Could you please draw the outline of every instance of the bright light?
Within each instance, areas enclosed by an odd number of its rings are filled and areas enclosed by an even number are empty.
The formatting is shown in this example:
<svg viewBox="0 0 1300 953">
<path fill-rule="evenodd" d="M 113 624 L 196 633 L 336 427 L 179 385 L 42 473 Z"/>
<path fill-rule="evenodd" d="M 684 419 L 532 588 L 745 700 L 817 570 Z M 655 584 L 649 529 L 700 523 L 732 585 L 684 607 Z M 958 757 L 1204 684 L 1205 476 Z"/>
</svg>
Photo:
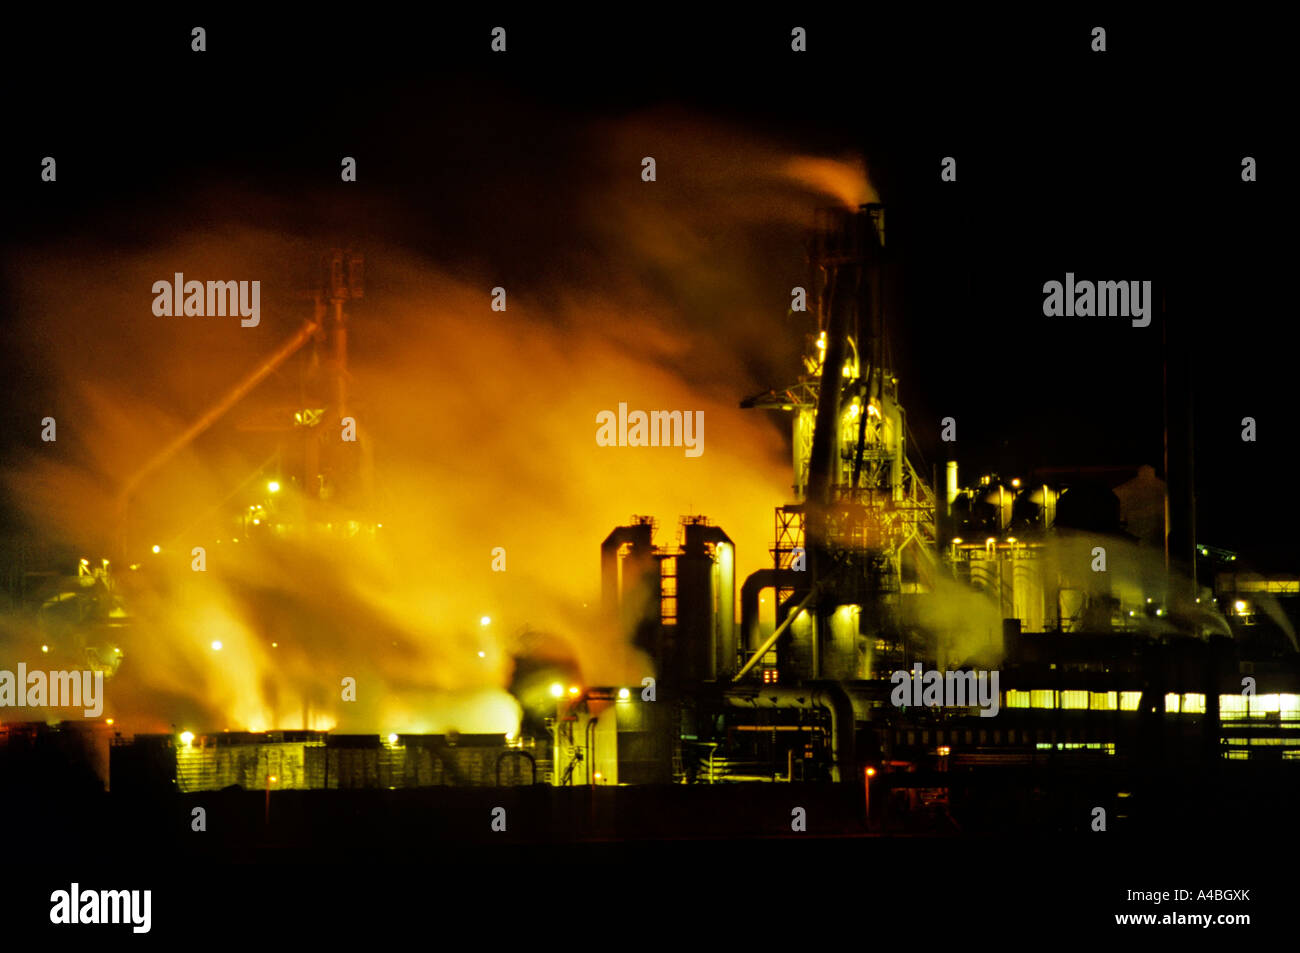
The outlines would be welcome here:
<svg viewBox="0 0 1300 953">
<path fill-rule="evenodd" d="M 278 642 L 273 641 L 271 644 L 272 648 L 277 648 L 278 646 Z"/>
<path fill-rule="evenodd" d="M 575 696 L 579 694 L 579 688 L 576 686 L 571 686 L 568 690 L 569 694 Z"/>
<path fill-rule="evenodd" d="M 826 346 L 826 333 L 822 331 L 817 342 L 817 347 L 822 350 L 825 350 Z"/>
<path fill-rule="evenodd" d="M 491 621 L 490 617 L 485 615 L 481 617 L 480 622 L 480 626 L 486 626 L 490 625 Z"/>
<path fill-rule="evenodd" d="M 1010 544 L 1015 544 L 1017 541 L 1015 537 L 1008 537 L 1006 541 Z"/>
<path fill-rule="evenodd" d="M 952 545 L 960 545 L 964 542 L 962 538 L 958 537 L 952 540 Z"/>
<path fill-rule="evenodd" d="M 951 750 L 949 746 L 941 746 L 937 748 L 937 754 L 941 757 L 946 757 L 950 755 Z"/>
<path fill-rule="evenodd" d="M 279 482 L 273 480 L 267 484 L 267 488 L 270 493 L 277 493 L 281 487 Z"/>
<path fill-rule="evenodd" d="M 398 740 L 398 735 L 395 733 L 390 733 L 387 737 L 388 743 L 391 745 L 395 745 Z"/>
<path fill-rule="evenodd" d="M 1017 478 L 1011 480 L 1011 487 L 1018 488 L 1020 485 L 1020 480 Z"/>
<path fill-rule="evenodd" d="M 187 746 L 191 744 L 194 738 L 194 734 L 189 731 L 184 731 L 180 736 L 182 743 Z"/>
<path fill-rule="evenodd" d="M 161 547 L 156 544 L 152 546 L 152 552 L 155 554 L 159 554 L 161 551 Z"/>
<path fill-rule="evenodd" d="M 277 783 L 278 779 L 276 776 L 269 776 L 268 781 L 272 784 Z"/>
<path fill-rule="evenodd" d="M 485 652 L 481 650 L 477 653 L 477 654 L 479 658 L 485 658 Z"/>
<path fill-rule="evenodd" d="M 121 651 L 120 647 L 114 649 L 114 653 L 119 655 L 122 654 L 122 649 Z"/>
<path fill-rule="evenodd" d="M 219 640 L 214 640 L 211 644 L 211 649 L 214 651 L 221 651 L 223 647 L 223 643 Z"/>
<path fill-rule="evenodd" d="M 105 721 L 107 725 L 111 726 L 115 723 L 113 718 L 109 718 Z"/>
<path fill-rule="evenodd" d="M 1248 607 L 1246 602 L 1241 600 L 1234 601 L 1234 609 L 1239 613 L 1244 613 Z"/>
<path fill-rule="evenodd" d="M 48 653 L 49 649 L 48 645 L 42 645 L 40 650 L 44 653 Z"/>
<path fill-rule="evenodd" d="M 255 518 L 252 522 L 255 526 L 260 524 L 260 519 Z"/>
<path fill-rule="evenodd" d="M 872 767 L 868 767 L 865 772 L 868 777 L 874 777 L 876 773 L 876 769 Z"/>
<path fill-rule="evenodd" d="M 595 780 L 601 780 L 603 776 L 600 772 L 596 772 L 594 776 Z"/>
<path fill-rule="evenodd" d="M 620 688 L 618 694 L 618 698 L 621 700 L 626 700 L 630 698 L 630 692 L 628 688 Z"/>
<path fill-rule="evenodd" d="M 563 686 L 559 683 L 553 683 L 550 687 L 550 692 L 554 697 L 558 698 L 562 696 L 564 691 Z"/>
</svg>

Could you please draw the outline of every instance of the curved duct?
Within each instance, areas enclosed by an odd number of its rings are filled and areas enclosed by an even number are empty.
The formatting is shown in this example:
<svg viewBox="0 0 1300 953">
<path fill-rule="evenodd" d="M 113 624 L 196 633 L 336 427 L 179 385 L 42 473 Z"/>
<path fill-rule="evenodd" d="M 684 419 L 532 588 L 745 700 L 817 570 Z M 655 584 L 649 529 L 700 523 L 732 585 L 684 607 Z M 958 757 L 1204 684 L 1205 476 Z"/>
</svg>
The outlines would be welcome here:
<svg viewBox="0 0 1300 953">
<path fill-rule="evenodd" d="M 774 590 L 779 587 L 798 589 L 800 580 L 806 584 L 808 573 L 791 570 L 764 569 L 756 571 L 746 578 L 741 588 L 741 627 L 743 646 L 745 653 L 753 653 L 759 646 L 759 598 L 762 591 L 769 588 Z"/>
</svg>

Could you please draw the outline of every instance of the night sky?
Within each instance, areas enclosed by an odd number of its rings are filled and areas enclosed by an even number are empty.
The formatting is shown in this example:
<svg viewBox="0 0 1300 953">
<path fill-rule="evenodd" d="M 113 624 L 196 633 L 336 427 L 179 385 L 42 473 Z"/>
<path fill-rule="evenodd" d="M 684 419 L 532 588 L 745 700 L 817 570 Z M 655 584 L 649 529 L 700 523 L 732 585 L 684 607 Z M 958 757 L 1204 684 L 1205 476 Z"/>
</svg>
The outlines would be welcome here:
<svg viewBox="0 0 1300 953">
<path fill-rule="evenodd" d="M 316 13 L 301 22 L 168 15 L 142 24 L 82 19 L 15 26 L 7 40 L 4 196 L 0 456 L 36 446 L 49 383 L 19 345 L 15 315 L 23 280 L 8 264 L 14 251 L 36 245 L 130 248 L 163 240 L 174 228 L 276 223 L 319 246 L 399 243 L 447 269 L 508 268 L 513 288 L 544 276 L 598 286 L 613 269 L 671 294 L 674 276 L 617 261 L 592 233 L 569 227 L 590 181 L 610 177 L 609 156 L 585 149 L 593 125 L 640 116 L 641 141 L 627 144 L 627 176 L 637 176 L 641 154 L 661 154 L 659 178 L 672 180 L 674 141 L 655 142 L 656 117 L 688 117 L 700 126 L 742 131 L 796 154 L 862 157 L 888 211 L 888 239 L 901 265 L 889 306 L 904 404 L 928 464 L 942 459 L 938 419 L 958 418 L 957 456 L 968 476 L 992 468 L 1009 477 L 1042 467 L 1161 464 L 1161 315 L 1143 330 L 1119 319 L 1045 319 L 1041 285 L 1072 270 L 1079 279 L 1152 280 L 1173 332 L 1191 344 L 1201 542 L 1242 550 L 1265 563 L 1292 556 L 1300 519 L 1287 494 L 1295 434 L 1291 381 L 1296 338 L 1290 304 L 1290 170 L 1280 142 L 1290 117 L 1276 78 L 1286 60 L 1260 25 L 1141 23 L 1098 13 L 1110 49 L 1089 51 L 1090 20 L 984 14 L 907 20 L 856 14 L 807 20 L 798 6 L 735 23 L 695 13 L 632 8 L 576 22 L 498 14 L 354 20 L 349 13 Z M 790 286 L 803 278 L 802 247 L 757 226 L 753 239 L 766 261 L 785 255 L 789 272 L 770 274 L 772 309 L 757 314 L 737 346 L 754 392 L 793 380 L 802 331 L 783 318 Z M 80 339 L 51 342 L 54 347 L 93 347 L 99 325 L 95 300 L 86 300 Z M 279 205 L 213 202 L 223 188 L 278 197 Z M 708 322 L 707 292 L 681 293 L 683 313 Z M 339 156 L 358 157 L 359 182 L 339 183 Z M 789 52 L 790 26 L 808 27 L 809 53 Z M 41 156 L 58 156 L 58 184 L 39 182 Z M 489 29 L 508 27 L 508 54 L 489 52 Z M 208 28 L 208 53 L 189 51 L 190 26 Z M 958 158 L 957 183 L 939 181 L 940 159 Z M 1240 441 L 1241 417 L 1257 418 L 1258 443 Z M 1257 158 L 1259 182 L 1240 181 L 1243 155 Z M 786 440 L 784 424 L 773 420 L 772 441 Z"/>
</svg>

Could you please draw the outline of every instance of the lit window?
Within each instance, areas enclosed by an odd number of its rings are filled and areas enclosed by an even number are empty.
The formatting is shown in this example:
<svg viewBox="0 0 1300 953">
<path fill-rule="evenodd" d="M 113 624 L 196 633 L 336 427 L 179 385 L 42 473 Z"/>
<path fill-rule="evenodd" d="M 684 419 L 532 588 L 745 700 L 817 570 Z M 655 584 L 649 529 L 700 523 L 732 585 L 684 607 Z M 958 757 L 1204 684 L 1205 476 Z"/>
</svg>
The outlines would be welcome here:
<svg viewBox="0 0 1300 953">
<path fill-rule="evenodd" d="M 1127 711 L 1136 711 L 1139 706 L 1141 698 L 1141 692 L 1120 692 L 1120 710 Z"/>
<path fill-rule="evenodd" d="M 1270 694 L 1250 697 L 1248 701 L 1250 714 L 1254 716 L 1278 712 L 1280 707 L 1280 697 L 1276 694 Z"/>
<path fill-rule="evenodd" d="M 1112 692 L 1090 692 L 1090 707 L 1094 710 L 1104 710 L 1113 711 L 1117 709 L 1118 705 L 1118 692 L 1110 691 Z"/>
<path fill-rule="evenodd" d="M 1239 694 L 1220 695 L 1220 718 L 1226 720 L 1241 719 L 1247 717 L 1247 697 Z"/>
</svg>

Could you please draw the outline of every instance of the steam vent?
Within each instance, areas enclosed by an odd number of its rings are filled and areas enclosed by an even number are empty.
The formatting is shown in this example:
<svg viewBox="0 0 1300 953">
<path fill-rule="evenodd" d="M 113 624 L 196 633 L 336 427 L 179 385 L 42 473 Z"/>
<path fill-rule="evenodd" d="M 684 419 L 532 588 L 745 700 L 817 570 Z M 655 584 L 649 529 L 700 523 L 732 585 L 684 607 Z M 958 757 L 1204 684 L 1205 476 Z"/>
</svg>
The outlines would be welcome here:
<svg viewBox="0 0 1300 953">
<path fill-rule="evenodd" d="M 1278 145 L 1283 31 L 1254 16 L 1219 18 L 1210 32 L 1136 14 L 900 13 L 874 8 L 720 14 L 637 8 L 598 18 L 577 10 L 345 12 L 324 17 L 119 11 L 102 22 L 40 11 L 13 29 L 0 321 L 0 798 L 13 872 L 0 904 L 5 929 L 51 947 L 148 935 L 217 946 L 452 938 L 471 945 L 767 943 L 784 950 L 847 936 L 868 946 L 1158 936 L 1176 945 L 1189 927 L 1230 945 L 1291 921 L 1282 872 L 1300 856 L 1300 511 L 1293 502 L 1296 331 L 1276 223 L 1288 156 Z"/>
</svg>

